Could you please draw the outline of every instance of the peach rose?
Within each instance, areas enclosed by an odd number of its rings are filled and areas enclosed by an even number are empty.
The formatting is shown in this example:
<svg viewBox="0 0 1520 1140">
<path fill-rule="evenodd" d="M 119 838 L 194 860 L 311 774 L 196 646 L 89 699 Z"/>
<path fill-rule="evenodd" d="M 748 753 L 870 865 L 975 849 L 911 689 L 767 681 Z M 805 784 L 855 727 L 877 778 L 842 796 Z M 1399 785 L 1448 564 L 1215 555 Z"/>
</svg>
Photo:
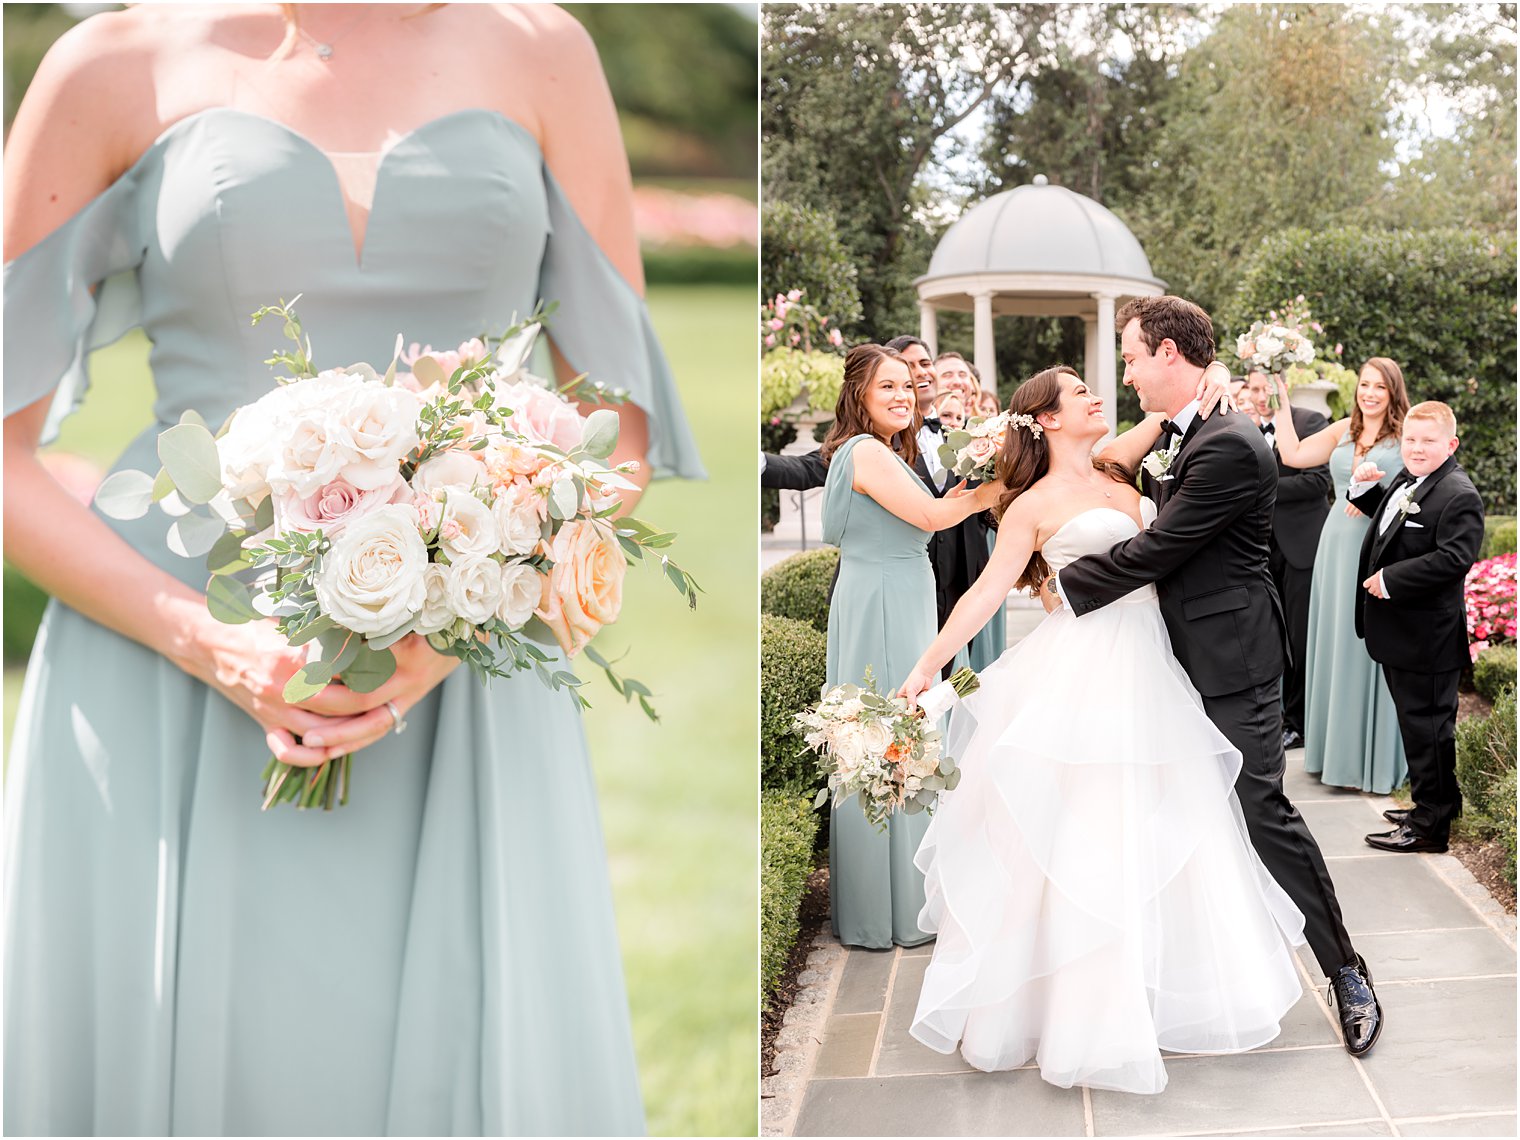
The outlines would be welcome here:
<svg viewBox="0 0 1520 1140">
<path fill-rule="evenodd" d="M 565 524 L 544 551 L 554 564 L 551 573 L 544 577 L 537 616 L 546 624 L 568 656 L 574 656 L 605 625 L 615 621 L 620 611 L 626 560 L 613 535 L 590 522 L 574 521 Z"/>
</svg>

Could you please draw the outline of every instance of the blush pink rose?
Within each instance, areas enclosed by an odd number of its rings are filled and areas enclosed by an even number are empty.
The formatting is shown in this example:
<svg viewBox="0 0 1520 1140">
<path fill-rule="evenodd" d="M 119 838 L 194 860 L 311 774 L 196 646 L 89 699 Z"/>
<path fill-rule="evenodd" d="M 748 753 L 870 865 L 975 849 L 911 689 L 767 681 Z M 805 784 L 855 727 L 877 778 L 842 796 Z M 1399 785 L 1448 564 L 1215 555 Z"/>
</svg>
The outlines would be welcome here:
<svg viewBox="0 0 1520 1140">
<path fill-rule="evenodd" d="M 505 424 L 508 428 L 537 442 L 547 442 L 567 453 L 579 444 L 582 431 L 582 418 L 576 408 L 552 392 L 532 384 L 520 383 L 496 391 L 498 405 L 510 409 L 512 413 Z"/>
<path fill-rule="evenodd" d="M 310 495 L 303 496 L 294 490 L 289 490 L 275 497 L 275 529 L 280 531 L 291 530 L 307 533 L 320 530 L 330 539 L 337 537 L 347 525 L 383 506 L 409 500 L 409 488 L 399 473 L 390 485 L 371 490 L 358 489 L 341 477 L 321 487 Z"/>
<path fill-rule="evenodd" d="M 973 439 L 966 447 L 966 455 L 979 467 L 990 460 L 995 456 L 997 449 L 996 441 L 988 437 L 979 437 Z"/>
<path fill-rule="evenodd" d="M 567 522 L 544 551 L 554 564 L 551 573 L 543 578 L 541 596 L 535 615 L 544 621 L 568 656 L 575 656 L 603 626 L 615 620 L 620 612 L 626 560 L 614 537 L 591 522 Z"/>
</svg>

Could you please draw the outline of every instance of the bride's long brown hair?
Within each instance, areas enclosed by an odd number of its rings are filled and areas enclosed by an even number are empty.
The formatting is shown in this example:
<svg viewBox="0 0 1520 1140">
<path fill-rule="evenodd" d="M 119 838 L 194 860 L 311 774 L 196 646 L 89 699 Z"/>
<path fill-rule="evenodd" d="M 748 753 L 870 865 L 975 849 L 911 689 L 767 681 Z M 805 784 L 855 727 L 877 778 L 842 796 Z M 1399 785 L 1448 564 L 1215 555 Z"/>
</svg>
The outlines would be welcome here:
<svg viewBox="0 0 1520 1140">
<path fill-rule="evenodd" d="M 1004 488 L 991 512 L 999 521 L 1013 501 L 1049 471 L 1049 447 L 1042 432 L 1038 434 L 1023 426 L 1010 426 L 995 462 L 996 476 Z M 1010 398 L 1008 412 L 1033 418 L 1058 412 L 1063 394 L 1061 378 L 1064 374 L 1082 382 L 1082 376 L 1071 366 L 1058 365 L 1039 372 L 1020 385 Z M 1050 571 L 1042 553 L 1036 550 L 1014 587 L 1037 593 L 1040 584 Z M 1094 458 L 1093 467 L 1117 481 L 1133 484 L 1135 474 L 1117 462 Z"/>
</svg>

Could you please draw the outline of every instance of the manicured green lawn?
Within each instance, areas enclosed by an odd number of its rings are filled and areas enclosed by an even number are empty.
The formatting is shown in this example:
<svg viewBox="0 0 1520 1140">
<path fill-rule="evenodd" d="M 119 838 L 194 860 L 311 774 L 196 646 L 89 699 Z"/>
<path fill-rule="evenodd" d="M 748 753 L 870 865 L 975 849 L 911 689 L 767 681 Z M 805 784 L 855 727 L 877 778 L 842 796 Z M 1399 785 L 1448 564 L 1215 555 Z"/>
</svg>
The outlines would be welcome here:
<svg viewBox="0 0 1520 1140">
<path fill-rule="evenodd" d="M 623 620 L 596 642 L 609 659 L 630 650 L 619 668 L 650 685 L 663 722 L 654 726 L 635 708 L 626 707 L 598 674 L 585 691 L 595 707 L 588 715 L 649 1129 L 652 1135 L 755 1135 L 758 1125 L 757 793 L 756 788 L 758 555 L 753 503 L 757 502 L 752 288 L 666 288 L 651 292 L 651 309 L 680 385 L 711 478 L 706 482 L 662 481 L 649 492 L 638 514 L 681 535 L 671 553 L 706 589 L 694 614 L 655 567 L 634 567 L 628 582 Z M 107 463 L 150 418 L 145 340 L 136 336 L 96 355 L 97 385 L 56 446 Z M 21 670 L 5 671 L 5 740 L 9 741 Z"/>
</svg>

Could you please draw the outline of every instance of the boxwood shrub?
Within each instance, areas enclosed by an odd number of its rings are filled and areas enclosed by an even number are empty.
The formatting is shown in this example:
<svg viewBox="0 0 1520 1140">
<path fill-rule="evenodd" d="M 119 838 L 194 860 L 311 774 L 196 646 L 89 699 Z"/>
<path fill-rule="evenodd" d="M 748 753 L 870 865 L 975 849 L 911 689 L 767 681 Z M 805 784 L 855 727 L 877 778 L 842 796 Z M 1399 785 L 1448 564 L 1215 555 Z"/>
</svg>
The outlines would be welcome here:
<svg viewBox="0 0 1520 1140">
<path fill-rule="evenodd" d="M 819 784 L 810 754 L 802 754 L 802 738 L 790 732 L 793 715 L 818 700 L 826 675 L 827 638 L 809 624 L 778 615 L 761 614 L 761 787 L 766 788 L 788 788 L 800 795 Z"/>
<path fill-rule="evenodd" d="M 830 588 L 839 562 L 839 549 L 829 545 L 791 555 L 763 573 L 761 581 L 761 609 L 763 613 L 783 616 L 808 623 L 820 632 L 827 633 Z"/>
<path fill-rule="evenodd" d="M 818 822 L 809 799 L 780 790 L 766 790 L 761 795 L 761 925 L 762 947 L 761 978 L 761 1007 L 766 1008 L 798 936 L 800 926 L 799 910 L 807 879 L 812 867 L 814 837 Z"/>
<path fill-rule="evenodd" d="M 1479 694 L 1492 703 L 1496 702 L 1505 688 L 1514 689 L 1516 685 L 1517 659 L 1517 647 L 1513 644 L 1490 646 L 1482 652 L 1473 664 L 1474 684 Z"/>
</svg>

